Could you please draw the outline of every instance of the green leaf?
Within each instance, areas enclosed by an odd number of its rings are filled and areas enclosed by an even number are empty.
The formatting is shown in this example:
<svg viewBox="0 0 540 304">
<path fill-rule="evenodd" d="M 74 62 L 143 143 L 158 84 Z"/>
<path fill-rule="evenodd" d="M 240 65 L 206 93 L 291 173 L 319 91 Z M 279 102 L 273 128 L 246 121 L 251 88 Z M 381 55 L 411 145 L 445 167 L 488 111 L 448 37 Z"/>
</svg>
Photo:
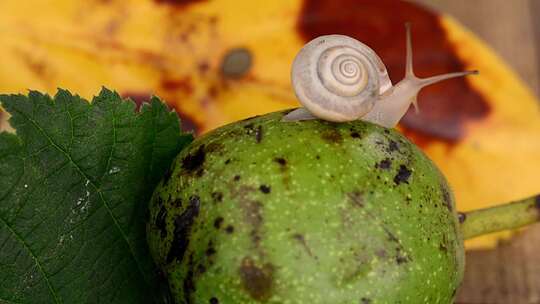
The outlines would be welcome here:
<svg viewBox="0 0 540 304">
<path fill-rule="evenodd" d="M 191 134 L 181 134 L 177 116 L 155 97 L 137 113 L 133 101 L 123 101 L 117 93 L 105 89 L 90 103 L 61 89 L 54 98 L 32 91 L 27 95 L 0 95 L 0 103 L 12 115 L 10 122 L 17 134 L 0 133 L 0 303 L 160 303 L 158 276 L 147 249 L 144 225 L 148 201 L 154 188 L 166 171 L 176 154 L 193 139 Z"/>
</svg>

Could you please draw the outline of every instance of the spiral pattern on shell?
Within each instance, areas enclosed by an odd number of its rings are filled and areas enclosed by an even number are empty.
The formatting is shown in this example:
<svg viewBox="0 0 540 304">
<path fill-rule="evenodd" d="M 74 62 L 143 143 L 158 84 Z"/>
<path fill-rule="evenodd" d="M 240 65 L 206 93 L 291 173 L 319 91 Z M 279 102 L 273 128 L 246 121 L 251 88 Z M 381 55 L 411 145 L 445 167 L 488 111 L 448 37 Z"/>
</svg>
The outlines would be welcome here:
<svg viewBox="0 0 540 304">
<path fill-rule="evenodd" d="M 380 58 L 376 55 L 374 51 L 364 44 L 350 37 L 341 35 L 328 35 L 319 37 L 311 41 L 299 52 L 294 61 L 291 74 L 293 87 L 299 100 L 314 116 L 331 121 L 349 121 L 357 119 L 369 112 L 380 94 L 391 86 L 386 69 Z"/>
</svg>

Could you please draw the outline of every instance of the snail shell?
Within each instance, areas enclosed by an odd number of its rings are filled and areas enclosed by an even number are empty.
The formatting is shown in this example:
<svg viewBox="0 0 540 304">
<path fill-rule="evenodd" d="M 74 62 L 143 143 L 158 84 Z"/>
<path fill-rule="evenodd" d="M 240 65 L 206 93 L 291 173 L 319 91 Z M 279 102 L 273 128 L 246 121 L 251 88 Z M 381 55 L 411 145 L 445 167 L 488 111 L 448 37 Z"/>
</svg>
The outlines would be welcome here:
<svg viewBox="0 0 540 304">
<path fill-rule="evenodd" d="M 298 99 L 307 110 L 317 117 L 331 121 L 348 121 L 357 119 L 371 110 L 379 95 L 389 89 L 392 85 L 385 67 L 381 59 L 371 48 L 357 40 L 343 35 L 327 35 L 316 38 L 303 47 L 294 60 L 291 75 L 293 87 Z"/>
</svg>

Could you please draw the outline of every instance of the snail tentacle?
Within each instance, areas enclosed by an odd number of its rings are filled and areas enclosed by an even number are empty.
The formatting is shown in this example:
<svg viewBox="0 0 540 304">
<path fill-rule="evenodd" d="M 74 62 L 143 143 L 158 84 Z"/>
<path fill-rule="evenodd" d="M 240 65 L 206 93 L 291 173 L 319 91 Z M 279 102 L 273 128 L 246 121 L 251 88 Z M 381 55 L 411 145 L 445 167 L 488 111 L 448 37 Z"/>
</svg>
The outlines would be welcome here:
<svg viewBox="0 0 540 304">
<path fill-rule="evenodd" d="M 370 112 L 359 119 L 370 122 L 389 128 L 395 127 L 407 112 L 412 103 L 418 113 L 419 110 L 417 100 L 417 94 L 423 87 L 449 79 L 474 74 L 478 74 L 478 71 L 470 71 L 450 73 L 424 78 L 418 78 L 414 73 L 410 26 L 407 22 L 406 27 L 406 65 L 405 78 L 396 84 L 390 94 L 386 94 L 379 99 Z"/>
</svg>

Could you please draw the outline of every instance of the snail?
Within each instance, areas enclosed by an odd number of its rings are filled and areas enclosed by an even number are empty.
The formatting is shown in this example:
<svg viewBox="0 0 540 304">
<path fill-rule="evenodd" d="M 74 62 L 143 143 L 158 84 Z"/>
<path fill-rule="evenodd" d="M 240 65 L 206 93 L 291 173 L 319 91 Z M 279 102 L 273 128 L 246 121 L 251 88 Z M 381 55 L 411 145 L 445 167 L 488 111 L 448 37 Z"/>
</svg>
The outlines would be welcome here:
<svg viewBox="0 0 540 304">
<path fill-rule="evenodd" d="M 342 35 L 327 35 L 318 37 L 306 44 L 297 55 L 292 66 L 291 76 L 293 88 L 298 99 L 304 107 L 293 111 L 284 117 L 283 121 L 294 121 L 314 119 L 318 118 L 330 121 L 339 122 L 353 121 L 358 119 L 374 123 L 389 128 L 394 127 L 406 113 L 412 103 L 418 112 L 416 100 L 417 93 L 424 87 L 447 79 L 475 74 L 479 71 L 469 71 L 444 74 L 421 79 L 415 76 L 413 69 L 410 24 L 406 23 L 406 70 L 404 78 L 393 87 L 385 66 L 381 59 L 371 48 L 359 41 L 350 37 Z"/>
</svg>

